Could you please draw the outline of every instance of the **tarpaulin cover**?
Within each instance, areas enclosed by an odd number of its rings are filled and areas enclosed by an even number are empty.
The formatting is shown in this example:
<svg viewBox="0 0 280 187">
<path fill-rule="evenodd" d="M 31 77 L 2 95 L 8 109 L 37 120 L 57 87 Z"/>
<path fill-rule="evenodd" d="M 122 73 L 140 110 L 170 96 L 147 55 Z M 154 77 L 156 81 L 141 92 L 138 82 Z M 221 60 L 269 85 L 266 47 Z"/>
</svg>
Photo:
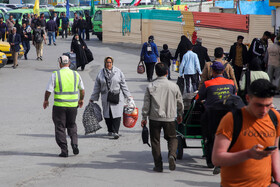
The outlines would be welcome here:
<svg viewBox="0 0 280 187">
<path fill-rule="evenodd" d="M 240 1 L 240 3 L 241 13 L 244 15 L 248 14 L 263 15 L 271 15 L 271 10 L 275 10 L 275 7 L 271 6 L 269 6 L 269 0 L 265 0 L 261 1 Z M 233 1 L 215 1 L 215 6 L 219 7 L 228 8 L 233 8 Z M 239 11 L 238 9 L 238 14 L 240 14 Z"/>
<path fill-rule="evenodd" d="M 249 19 L 248 15 L 241 15 L 226 13 L 219 13 L 199 12 L 193 12 L 193 17 L 195 26 L 197 27 L 201 27 L 212 28 L 230 30 L 235 31 L 248 32 L 249 30 Z"/>
</svg>

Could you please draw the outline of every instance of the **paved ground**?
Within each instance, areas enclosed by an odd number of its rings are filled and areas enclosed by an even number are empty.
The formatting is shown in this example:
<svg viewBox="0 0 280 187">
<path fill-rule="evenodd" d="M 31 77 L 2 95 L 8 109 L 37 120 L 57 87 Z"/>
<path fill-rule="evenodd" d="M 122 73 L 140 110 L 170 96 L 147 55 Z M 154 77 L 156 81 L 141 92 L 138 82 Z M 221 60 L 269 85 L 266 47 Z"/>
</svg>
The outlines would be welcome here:
<svg viewBox="0 0 280 187">
<path fill-rule="evenodd" d="M 134 128 L 128 129 L 121 125 L 120 132 L 121 136 L 119 140 L 113 140 L 106 136 L 106 129 L 104 121 L 100 122 L 103 128 L 95 134 L 85 136 L 82 121 L 82 116 L 85 106 L 78 111 L 77 121 L 78 127 L 80 154 L 74 157 L 70 151 L 70 157 L 66 158 L 58 157 L 60 150 L 56 144 L 54 134 L 54 128 L 51 118 L 51 106 L 44 111 L 42 106 L 45 89 L 52 72 L 58 68 L 57 58 L 63 53 L 70 50 L 71 39 L 64 40 L 59 39 L 56 46 L 44 46 L 44 61 L 36 61 L 35 50 L 33 46 L 29 55 L 29 60 L 19 60 L 19 67 L 15 70 L 9 64 L 0 70 L 0 117 L 0 186 L 94 186 L 206 186 L 219 186 L 219 175 L 213 176 L 211 170 L 206 167 L 205 160 L 201 158 L 202 149 L 186 149 L 182 160 L 178 160 L 176 171 L 168 171 L 166 142 L 162 139 L 162 150 L 164 163 L 164 173 L 156 173 L 152 172 L 153 162 L 150 147 L 142 145 L 140 119 Z M 129 87 L 140 110 L 143 104 L 144 91 L 147 85 L 145 76 L 136 73 L 136 68 L 139 58 L 139 48 L 114 46 L 103 44 L 95 38 L 86 43 L 93 52 L 95 60 L 86 66 L 85 71 L 78 71 L 82 77 L 86 88 L 85 104 L 87 104 L 92 91 L 97 73 L 103 66 L 103 60 L 105 56 L 111 56 L 115 58 L 114 65 L 118 67 L 124 72 Z M 188 144 L 199 145 L 200 140 L 188 140 Z M 177 74 L 173 72 L 172 79 L 176 78 Z"/>
</svg>

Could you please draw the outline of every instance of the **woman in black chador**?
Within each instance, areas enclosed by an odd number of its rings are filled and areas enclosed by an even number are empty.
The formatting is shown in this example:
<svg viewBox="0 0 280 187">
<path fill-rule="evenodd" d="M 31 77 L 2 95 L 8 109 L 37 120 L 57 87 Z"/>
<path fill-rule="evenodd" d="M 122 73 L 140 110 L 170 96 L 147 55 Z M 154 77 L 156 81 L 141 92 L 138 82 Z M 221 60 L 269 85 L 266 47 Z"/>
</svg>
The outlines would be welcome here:
<svg viewBox="0 0 280 187">
<path fill-rule="evenodd" d="M 85 66 L 88 62 L 86 55 L 85 50 L 87 47 L 86 43 L 80 38 L 78 34 L 75 34 L 72 40 L 71 47 L 71 52 L 74 52 L 76 54 L 76 58 L 77 68 L 80 67 L 81 67 L 82 72 L 84 70 Z"/>
</svg>

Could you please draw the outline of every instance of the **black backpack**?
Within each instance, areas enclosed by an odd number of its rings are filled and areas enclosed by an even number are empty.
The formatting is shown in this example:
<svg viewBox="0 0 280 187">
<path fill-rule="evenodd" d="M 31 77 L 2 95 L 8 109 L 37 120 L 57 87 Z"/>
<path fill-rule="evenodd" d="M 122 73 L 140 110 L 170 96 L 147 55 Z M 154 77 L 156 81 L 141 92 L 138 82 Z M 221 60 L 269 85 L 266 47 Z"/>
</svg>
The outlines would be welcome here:
<svg viewBox="0 0 280 187">
<path fill-rule="evenodd" d="M 233 122 L 234 120 L 233 127 L 233 131 L 232 140 L 230 145 L 228 149 L 228 152 L 231 149 L 236 142 L 241 131 L 243 124 L 243 120 L 242 111 L 241 109 L 237 109 L 233 111 L 232 110 L 233 118 Z M 276 130 L 278 125 L 278 120 L 276 115 L 271 109 L 268 113 L 270 117 L 270 118 L 273 123 L 275 127 Z"/>
<path fill-rule="evenodd" d="M 37 28 L 37 29 L 34 30 L 34 41 L 37 43 L 41 43 L 43 40 L 42 33 L 41 35 L 42 31 L 42 30 Z"/>
</svg>

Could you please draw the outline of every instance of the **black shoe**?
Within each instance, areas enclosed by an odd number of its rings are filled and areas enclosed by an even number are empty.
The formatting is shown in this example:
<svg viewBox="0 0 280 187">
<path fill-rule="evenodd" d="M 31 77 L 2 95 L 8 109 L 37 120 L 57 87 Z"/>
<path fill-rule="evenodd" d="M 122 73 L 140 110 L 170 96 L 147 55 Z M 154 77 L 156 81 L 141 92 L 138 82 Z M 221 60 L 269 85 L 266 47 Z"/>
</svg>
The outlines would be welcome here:
<svg viewBox="0 0 280 187">
<path fill-rule="evenodd" d="M 155 167 L 154 166 L 153 171 L 158 172 L 163 172 L 163 168 L 161 167 Z"/>
<path fill-rule="evenodd" d="M 80 154 L 79 153 L 78 145 L 73 144 L 72 146 L 73 152 L 74 155 Z"/>
<path fill-rule="evenodd" d="M 55 45 L 56 47 L 56 43 L 52 43 Z"/>
<path fill-rule="evenodd" d="M 52 44 L 47 44 L 50 46 Z"/>
<path fill-rule="evenodd" d="M 68 153 L 64 152 L 61 152 L 59 155 L 59 157 L 68 157 Z"/>
<path fill-rule="evenodd" d="M 219 166 L 215 166 L 214 171 L 213 169 L 213 174 L 216 175 L 220 173 L 220 167 Z"/>
</svg>

